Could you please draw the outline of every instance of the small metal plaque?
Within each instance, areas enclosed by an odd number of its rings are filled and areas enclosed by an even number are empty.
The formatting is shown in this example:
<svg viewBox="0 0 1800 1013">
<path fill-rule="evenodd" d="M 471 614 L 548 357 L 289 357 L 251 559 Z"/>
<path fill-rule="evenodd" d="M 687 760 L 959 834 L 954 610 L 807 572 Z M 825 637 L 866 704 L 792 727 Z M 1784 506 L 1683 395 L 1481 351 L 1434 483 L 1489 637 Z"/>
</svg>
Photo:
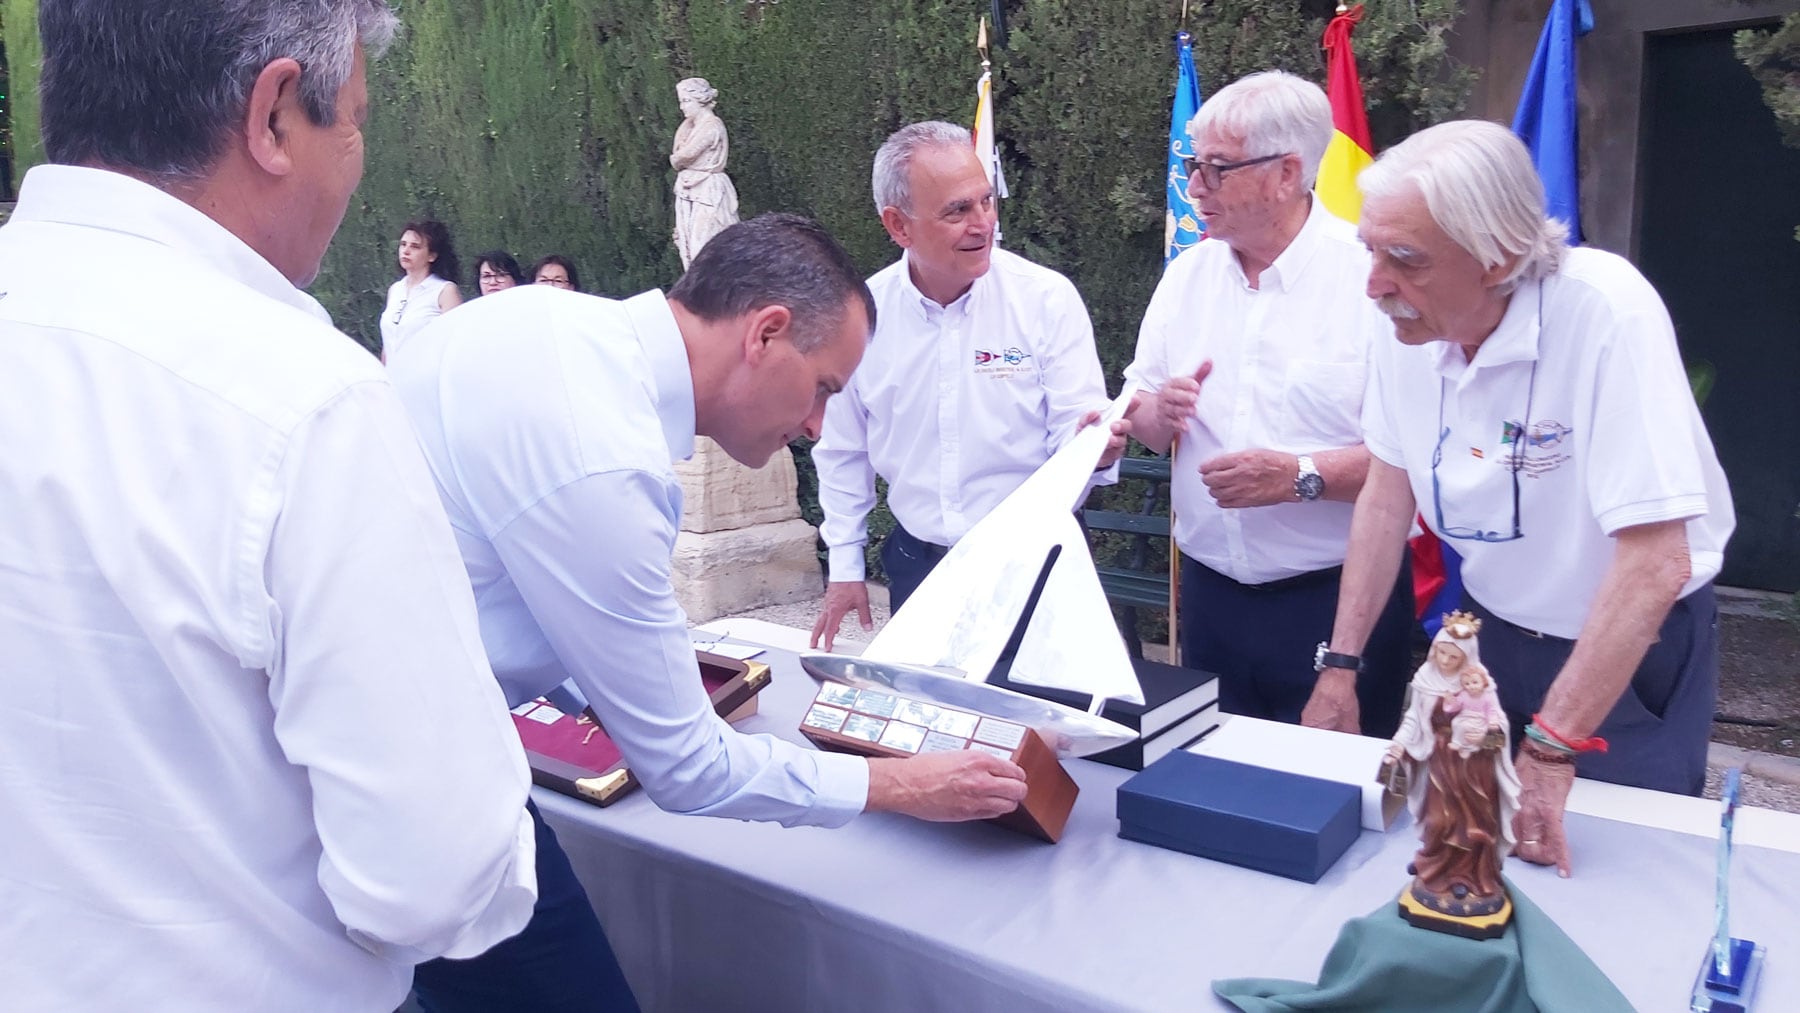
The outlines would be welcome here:
<svg viewBox="0 0 1800 1013">
<path fill-rule="evenodd" d="M 979 718 L 974 714 L 946 709 L 941 711 L 931 725 L 932 730 L 967 740 L 974 735 Z"/>
<path fill-rule="evenodd" d="M 854 708 L 859 694 L 859 690 L 841 683 L 827 682 L 822 684 L 816 699 L 820 702 L 848 709 Z"/>
<path fill-rule="evenodd" d="M 1023 740 L 1025 730 L 1024 726 L 991 718 L 983 718 L 973 737 L 979 742 L 1006 748 L 1010 757 L 1010 751 L 1017 748 Z"/>
<path fill-rule="evenodd" d="M 808 711 L 803 721 L 804 726 L 835 732 L 841 728 L 849 715 L 848 711 L 816 702 Z"/>
<path fill-rule="evenodd" d="M 932 731 L 925 736 L 922 747 L 919 751 L 925 753 L 948 751 L 961 751 L 968 745 L 968 739 L 951 735 L 936 731 Z"/>
<path fill-rule="evenodd" d="M 892 716 L 899 702 L 894 696 L 869 690 L 863 690 L 859 692 L 854 709 L 860 712 L 886 718 Z"/>
<path fill-rule="evenodd" d="M 970 742 L 967 749 L 988 753 L 1001 759 L 1012 760 L 1012 750 L 979 742 Z"/>
<path fill-rule="evenodd" d="M 943 709 L 936 706 L 909 699 L 902 699 L 892 716 L 894 720 L 930 728 Z"/>
<path fill-rule="evenodd" d="M 927 733 L 925 728 L 896 720 L 889 723 L 887 728 L 880 738 L 880 745 L 910 753 L 919 752 Z"/>
<path fill-rule="evenodd" d="M 861 714 L 851 714 L 841 730 L 844 735 L 873 743 L 879 741 L 888 723 L 885 719 Z"/>
</svg>

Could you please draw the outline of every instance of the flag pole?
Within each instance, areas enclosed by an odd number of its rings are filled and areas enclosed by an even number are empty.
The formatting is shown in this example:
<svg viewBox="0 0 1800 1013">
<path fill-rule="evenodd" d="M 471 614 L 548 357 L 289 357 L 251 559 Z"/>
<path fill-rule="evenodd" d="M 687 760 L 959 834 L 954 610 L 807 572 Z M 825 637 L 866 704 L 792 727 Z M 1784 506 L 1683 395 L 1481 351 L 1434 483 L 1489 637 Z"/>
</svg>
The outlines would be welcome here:
<svg viewBox="0 0 1800 1013">
<path fill-rule="evenodd" d="M 1169 562 L 1168 641 L 1170 654 L 1169 663 L 1177 667 L 1183 667 L 1178 635 L 1178 605 L 1180 582 L 1180 553 L 1176 540 L 1176 511 L 1173 478 L 1171 474 L 1169 521 Z M 1169 451 L 1169 459 L 1172 472 L 1181 434 L 1177 433 L 1172 436 Z"/>
<path fill-rule="evenodd" d="M 991 65 L 989 57 L 989 47 L 986 15 L 980 16 L 977 44 L 978 52 L 981 57 L 981 65 L 984 73 L 991 72 Z"/>
</svg>

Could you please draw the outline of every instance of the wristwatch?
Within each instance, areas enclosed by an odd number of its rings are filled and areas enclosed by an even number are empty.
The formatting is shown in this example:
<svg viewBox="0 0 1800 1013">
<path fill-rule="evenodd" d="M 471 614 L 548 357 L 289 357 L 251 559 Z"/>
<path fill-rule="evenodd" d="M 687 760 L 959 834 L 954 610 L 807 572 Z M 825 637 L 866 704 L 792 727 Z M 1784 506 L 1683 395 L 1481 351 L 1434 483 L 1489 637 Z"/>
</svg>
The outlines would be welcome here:
<svg viewBox="0 0 1800 1013">
<path fill-rule="evenodd" d="M 1363 660 L 1357 656 L 1333 652 L 1328 649 L 1328 642 L 1322 640 L 1317 646 L 1314 659 L 1314 669 L 1317 674 L 1329 668 L 1343 669 L 1358 673 L 1362 672 Z"/>
<path fill-rule="evenodd" d="M 1298 471 L 1294 484 L 1295 493 L 1301 501 L 1309 502 L 1318 500 L 1326 490 L 1324 480 L 1310 455 L 1299 455 L 1297 459 Z"/>
</svg>

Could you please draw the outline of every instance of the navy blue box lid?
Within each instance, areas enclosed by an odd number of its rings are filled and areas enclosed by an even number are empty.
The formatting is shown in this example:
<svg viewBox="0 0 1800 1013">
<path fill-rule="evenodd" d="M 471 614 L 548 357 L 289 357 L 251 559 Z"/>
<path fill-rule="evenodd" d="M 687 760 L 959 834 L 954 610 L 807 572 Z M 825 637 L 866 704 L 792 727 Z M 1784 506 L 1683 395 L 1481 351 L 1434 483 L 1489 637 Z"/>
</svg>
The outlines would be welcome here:
<svg viewBox="0 0 1800 1013">
<path fill-rule="evenodd" d="M 1356 786 L 1175 750 L 1118 787 L 1117 816 L 1133 838 L 1211 858 L 1315 883 L 1360 833 L 1361 792 Z"/>
</svg>

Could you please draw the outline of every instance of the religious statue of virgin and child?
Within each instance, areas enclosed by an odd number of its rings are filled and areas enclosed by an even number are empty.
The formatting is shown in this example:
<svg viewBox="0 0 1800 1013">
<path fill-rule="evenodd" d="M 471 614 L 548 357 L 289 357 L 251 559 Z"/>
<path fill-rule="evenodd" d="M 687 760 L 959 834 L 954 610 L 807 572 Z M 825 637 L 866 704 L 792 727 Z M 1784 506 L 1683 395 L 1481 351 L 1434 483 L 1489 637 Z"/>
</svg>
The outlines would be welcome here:
<svg viewBox="0 0 1800 1013">
<path fill-rule="evenodd" d="M 1501 864 L 1514 845 L 1512 821 L 1519 808 L 1520 784 L 1511 759 L 1510 730 L 1488 670 L 1481 664 L 1477 639 L 1481 620 L 1461 611 L 1446 616 L 1426 659 L 1413 678 L 1405 715 L 1382 765 L 1381 781 L 1406 794 L 1409 809 L 1421 826 L 1422 845 L 1409 868 L 1414 878 L 1400 899 L 1401 914 L 1414 924 L 1481 938 L 1500 935 L 1512 909 L 1501 879 Z"/>
</svg>

